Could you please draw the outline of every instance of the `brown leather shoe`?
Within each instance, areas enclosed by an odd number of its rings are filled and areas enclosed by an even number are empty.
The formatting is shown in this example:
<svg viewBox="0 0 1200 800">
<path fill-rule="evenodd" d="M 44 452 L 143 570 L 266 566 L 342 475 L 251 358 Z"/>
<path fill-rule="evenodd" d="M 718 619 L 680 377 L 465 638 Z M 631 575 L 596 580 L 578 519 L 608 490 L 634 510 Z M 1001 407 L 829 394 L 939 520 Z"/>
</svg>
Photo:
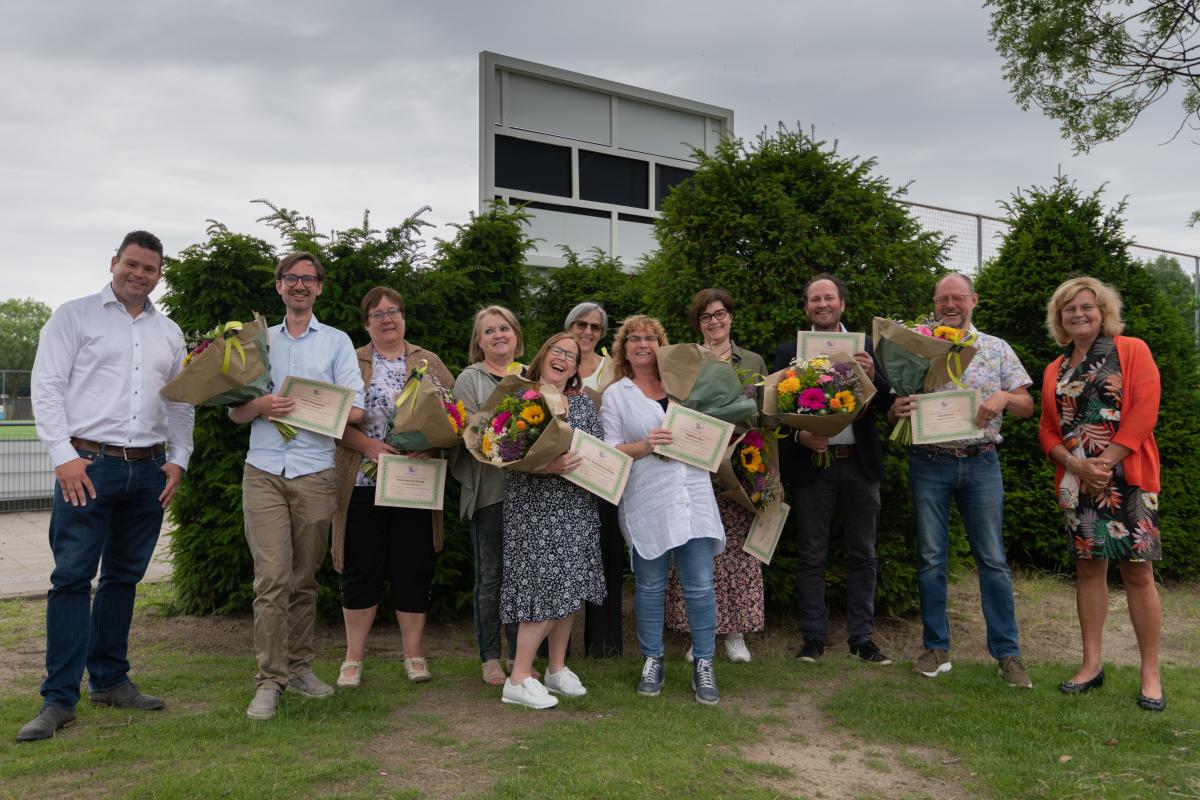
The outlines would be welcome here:
<svg viewBox="0 0 1200 800">
<path fill-rule="evenodd" d="M 45 705 L 33 719 L 21 728 L 16 737 L 16 741 L 23 742 L 42 740 L 52 738 L 58 730 L 69 726 L 75 722 L 76 716 L 73 710 L 51 705 Z"/>
</svg>

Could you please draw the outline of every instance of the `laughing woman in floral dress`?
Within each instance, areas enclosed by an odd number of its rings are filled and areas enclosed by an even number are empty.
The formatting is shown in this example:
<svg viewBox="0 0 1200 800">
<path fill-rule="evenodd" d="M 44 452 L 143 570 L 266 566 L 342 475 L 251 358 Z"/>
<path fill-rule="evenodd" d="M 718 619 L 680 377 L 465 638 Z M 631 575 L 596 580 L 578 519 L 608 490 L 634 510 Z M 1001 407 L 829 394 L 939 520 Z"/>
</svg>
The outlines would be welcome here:
<svg viewBox="0 0 1200 800">
<path fill-rule="evenodd" d="M 502 701 L 538 709 L 552 708 L 558 702 L 550 693 L 573 697 L 585 695 L 587 690 L 565 661 L 574 615 L 585 602 L 600 604 L 605 600 L 605 585 L 600 550 L 600 521 L 597 498 L 586 490 L 560 477 L 582 463 L 578 455 L 568 452 L 556 457 L 541 474 L 504 470 L 503 577 L 500 600 L 501 618 L 506 625 L 518 624 L 516 656 L 502 692 Z M 581 389 L 578 371 L 580 348 L 569 333 L 558 333 L 547 339 L 527 370 L 526 378 L 559 389 L 567 405 L 567 424 L 601 439 L 603 430 L 595 403 Z M 532 668 L 534 658 L 542 640 L 548 640 L 549 662 L 543 685 Z"/>
<path fill-rule="evenodd" d="M 1114 288 L 1087 276 L 1067 280 L 1057 288 L 1048 304 L 1047 326 L 1064 351 L 1044 372 L 1040 443 L 1055 465 L 1059 505 L 1064 509 L 1067 540 L 1077 565 L 1077 605 L 1083 649 L 1083 662 L 1073 677 L 1058 686 L 1063 693 L 1077 694 L 1101 687 L 1106 679 L 1100 654 L 1103 628 L 1108 607 L 1107 570 L 1109 562 L 1118 560 L 1141 657 L 1139 708 L 1161 712 L 1166 706 L 1157 662 L 1161 629 L 1161 607 L 1153 573 L 1153 562 L 1161 559 L 1158 510 L 1159 458 L 1153 434 L 1160 400 L 1159 372 L 1148 347 L 1139 339 L 1122 336 L 1121 301 Z"/>
</svg>

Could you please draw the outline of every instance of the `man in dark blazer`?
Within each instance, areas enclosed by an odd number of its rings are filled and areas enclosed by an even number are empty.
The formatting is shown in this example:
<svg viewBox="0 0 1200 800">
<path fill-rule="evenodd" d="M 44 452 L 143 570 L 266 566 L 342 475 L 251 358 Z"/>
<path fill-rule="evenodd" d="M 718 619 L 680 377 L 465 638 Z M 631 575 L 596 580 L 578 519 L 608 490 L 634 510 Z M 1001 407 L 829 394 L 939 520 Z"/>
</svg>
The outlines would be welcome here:
<svg viewBox="0 0 1200 800">
<path fill-rule="evenodd" d="M 875 547 L 880 507 L 880 485 L 883 474 L 882 448 L 876 426 L 875 414 L 886 414 L 893 401 L 890 386 L 876 368 L 871 340 L 867 336 L 864 351 L 853 355 L 876 386 L 876 395 L 869 408 L 846 430 L 834 437 L 825 437 L 798 430 L 781 442 L 781 469 L 783 482 L 789 490 L 799 529 L 799 557 L 797 590 L 804 643 L 798 659 L 813 663 L 821 657 L 828 642 L 825 566 L 834 514 L 840 511 L 847 558 L 847 625 L 850 652 L 867 662 L 885 665 L 892 663 L 872 641 L 877 570 Z M 805 310 L 813 331 L 845 331 L 840 321 L 845 309 L 846 285 L 833 274 L 820 273 L 804 286 Z M 775 372 L 786 367 L 796 356 L 795 338 L 778 345 L 774 361 Z M 813 459 L 821 451 L 828 451 L 832 459 L 828 469 L 817 465 Z"/>
</svg>

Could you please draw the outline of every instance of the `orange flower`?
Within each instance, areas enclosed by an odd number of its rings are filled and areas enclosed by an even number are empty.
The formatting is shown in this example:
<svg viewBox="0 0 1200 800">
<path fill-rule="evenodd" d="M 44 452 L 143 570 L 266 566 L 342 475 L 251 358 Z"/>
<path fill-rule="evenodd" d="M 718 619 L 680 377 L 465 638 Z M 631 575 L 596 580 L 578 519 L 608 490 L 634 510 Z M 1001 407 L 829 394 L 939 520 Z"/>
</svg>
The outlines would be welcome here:
<svg viewBox="0 0 1200 800">
<path fill-rule="evenodd" d="M 523 431 L 526 430 L 527 426 L 526 422 L 519 418 L 516 422 L 516 426 L 519 431 Z"/>
</svg>

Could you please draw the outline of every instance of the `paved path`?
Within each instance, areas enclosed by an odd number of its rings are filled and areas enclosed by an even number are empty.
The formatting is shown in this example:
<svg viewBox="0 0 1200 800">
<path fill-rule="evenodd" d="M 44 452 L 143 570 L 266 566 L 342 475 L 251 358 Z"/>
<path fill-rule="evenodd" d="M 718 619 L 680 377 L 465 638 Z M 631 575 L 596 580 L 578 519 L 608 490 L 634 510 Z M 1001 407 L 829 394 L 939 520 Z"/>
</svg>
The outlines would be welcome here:
<svg viewBox="0 0 1200 800">
<path fill-rule="evenodd" d="M 53 568 L 53 557 L 48 543 L 49 511 L 0 513 L 0 598 L 43 596 L 50 587 L 49 577 Z M 144 581 L 164 580 L 170 576 L 169 532 L 165 525 Z"/>
</svg>

